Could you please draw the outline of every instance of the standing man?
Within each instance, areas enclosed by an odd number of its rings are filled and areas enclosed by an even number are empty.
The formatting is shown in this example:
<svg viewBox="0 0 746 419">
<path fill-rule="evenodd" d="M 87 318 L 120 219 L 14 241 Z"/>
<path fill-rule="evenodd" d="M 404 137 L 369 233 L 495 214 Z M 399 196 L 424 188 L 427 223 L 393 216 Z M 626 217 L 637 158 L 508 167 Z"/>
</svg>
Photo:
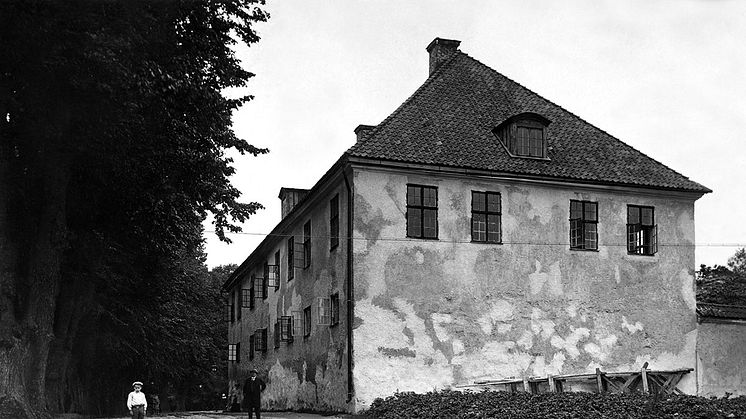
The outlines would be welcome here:
<svg viewBox="0 0 746 419">
<path fill-rule="evenodd" d="M 257 377 L 257 370 L 253 368 L 250 372 L 250 377 L 246 379 L 243 390 L 245 403 L 248 407 L 249 413 L 249 419 L 252 419 L 252 412 L 256 412 L 256 418 L 260 419 L 261 392 L 266 388 L 266 384 L 261 379 Z"/>
<path fill-rule="evenodd" d="M 133 383 L 134 391 L 130 392 L 128 396 L 127 402 L 127 406 L 131 415 L 133 419 L 142 419 L 145 417 L 147 408 L 147 401 L 145 395 L 141 390 L 142 386 L 142 382 L 137 381 Z"/>
</svg>

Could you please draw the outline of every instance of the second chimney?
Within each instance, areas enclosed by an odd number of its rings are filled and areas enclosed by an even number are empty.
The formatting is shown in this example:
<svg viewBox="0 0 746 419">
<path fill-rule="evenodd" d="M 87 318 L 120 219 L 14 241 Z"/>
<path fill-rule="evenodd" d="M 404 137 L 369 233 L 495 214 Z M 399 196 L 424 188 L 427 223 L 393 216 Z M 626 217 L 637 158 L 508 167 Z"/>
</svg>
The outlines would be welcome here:
<svg viewBox="0 0 746 419">
<path fill-rule="evenodd" d="M 358 141 L 369 131 L 375 128 L 377 126 L 359 124 L 355 129 L 354 132 L 356 135 L 356 140 Z"/>
<path fill-rule="evenodd" d="M 448 59 L 450 55 L 457 51 L 460 41 L 438 38 L 436 37 L 427 47 L 426 49 L 429 54 L 429 75 L 432 75 L 442 63 Z"/>
</svg>

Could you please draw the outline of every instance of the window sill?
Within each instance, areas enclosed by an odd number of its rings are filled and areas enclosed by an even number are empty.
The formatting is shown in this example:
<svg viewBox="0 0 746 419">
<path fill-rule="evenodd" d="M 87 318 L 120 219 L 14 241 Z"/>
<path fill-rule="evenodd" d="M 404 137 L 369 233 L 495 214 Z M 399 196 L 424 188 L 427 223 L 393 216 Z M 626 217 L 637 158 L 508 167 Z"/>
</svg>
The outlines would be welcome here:
<svg viewBox="0 0 746 419">
<path fill-rule="evenodd" d="M 572 251 L 583 252 L 590 252 L 597 253 L 600 251 L 597 249 L 589 249 L 573 248 L 568 249 Z"/>
<path fill-rule="evenodd" d="M 494 245 L 501 245 L 504 243 L 502 242 L 495 242 L 483 241 L 479 241 L 471 240 L 471 243 L 477 244 Z"/>
<path fill-rule="evenodd" d="M 425 240 L 430 241 L 438 241 L 440 240 L 436 237 L 434 238 L 416 237 L 410 236 L 406 236 L 407 239 Z"/>
</svg>

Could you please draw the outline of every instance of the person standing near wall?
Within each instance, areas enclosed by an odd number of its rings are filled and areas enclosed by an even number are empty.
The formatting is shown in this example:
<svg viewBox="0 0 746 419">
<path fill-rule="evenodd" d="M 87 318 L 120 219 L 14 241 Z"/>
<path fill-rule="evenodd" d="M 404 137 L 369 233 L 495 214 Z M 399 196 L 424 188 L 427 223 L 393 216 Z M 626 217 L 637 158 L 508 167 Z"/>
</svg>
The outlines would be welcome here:
<svg viewBox="0 0 746 419">
<path fill-rule="evenodd" d="M 142 382 L 136 381 L 133 384 L 134 390 L 129 393 L 127 401 L 127 406 L 131 415 L 133 419 L 141 419 L 145 417 L 147 409 L 147 401 L 145 395 L 141 390 L 143 385 Z"/>
<path fill-rule="evenodd" d="M 258 372 L 255 368 L 250 371 L 250 377 L 246 379 L 243 390 L 245 403 L 248 408 L 249 414 L 249 418 L 252 418 L 252 412 L 256 412 L 256 418 L 260 419 L 261 392 L 266 388 L 266 384 L 261 379 L 257 377 Z"/>
</svg>

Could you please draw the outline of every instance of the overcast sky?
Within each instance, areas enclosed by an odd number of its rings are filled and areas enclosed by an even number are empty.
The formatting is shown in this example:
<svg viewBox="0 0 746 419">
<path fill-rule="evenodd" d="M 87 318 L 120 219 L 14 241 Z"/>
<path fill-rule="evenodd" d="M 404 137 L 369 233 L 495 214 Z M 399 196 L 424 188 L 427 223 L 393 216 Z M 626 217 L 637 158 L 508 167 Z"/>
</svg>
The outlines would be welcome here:
<svg viewBox="0 0 746 419">
<path fill-rule="evenodd" d="M 461 40 L 460 50 L 713 191 L 696 202 L 696 264 L 723 264 L 738 248 L 746 245 L 746 158 L 746 1 L 733 0 L 683 1 L 537 1 L 267 0 L 271 21 L 257 26 L 262 41 L 238 52 L 247 69 L 257 74 L 245 90 L 257 98 L 234 114 L 234 129 L 239 136 L 272 152 L 258 157 L 236 155 L 234 185 L 241 190 L 245 201 L 258 201 L 266 207 L 243 225 L 245 234 L 230 234 L 233 244 L 220 243 L 213 233 L 205 233 L 208 266 L 242 262 L 280 220 L 279 191 L 281 187 L 310 188 L 355 140 L 354 129 L 358 124 L 379 124 L 428 78 L 428 58 L 425 48 L 435 37 Z"/>
</svg>

